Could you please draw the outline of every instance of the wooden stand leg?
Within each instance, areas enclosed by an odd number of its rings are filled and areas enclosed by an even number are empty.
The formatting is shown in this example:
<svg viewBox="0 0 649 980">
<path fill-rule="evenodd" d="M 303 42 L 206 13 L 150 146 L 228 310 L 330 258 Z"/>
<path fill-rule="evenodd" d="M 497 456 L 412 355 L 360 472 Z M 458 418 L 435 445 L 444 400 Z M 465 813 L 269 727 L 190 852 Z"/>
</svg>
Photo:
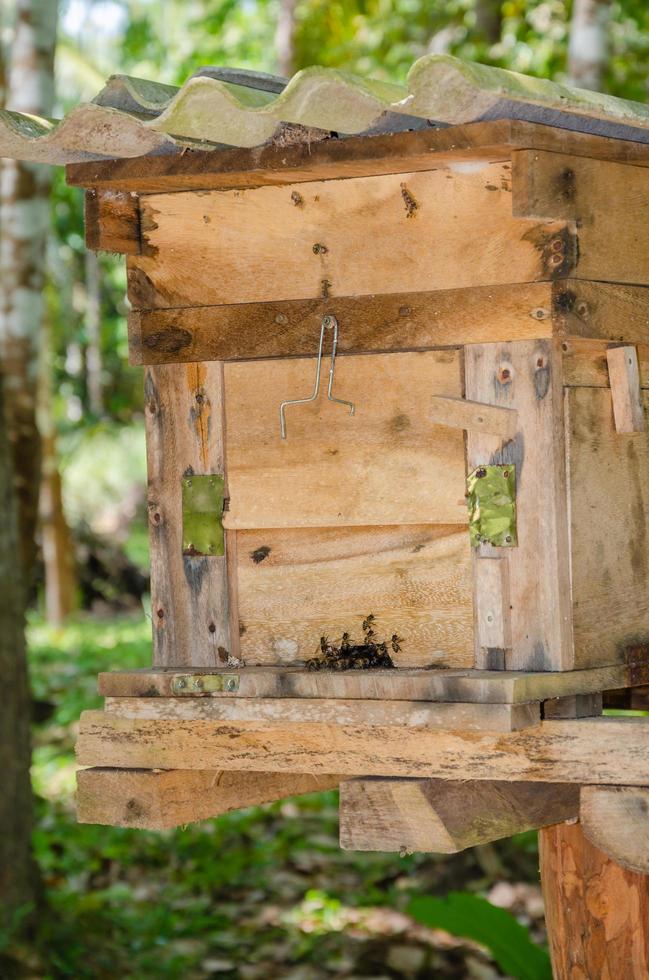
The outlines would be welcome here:
<svg viewBox="0 0 649 980">
<path fill-rule="evenodd" d="M 623 977 L 627 980 L 645 980 L 649 975 L 649 877 L 623 868 L 607 857 L 586 839 L 579 824 L 570 825 L 563 823 L 543 829 L 539 832 L 541 874 L 551 955 L 555 980 L 606 980 Z"/>
</svg>

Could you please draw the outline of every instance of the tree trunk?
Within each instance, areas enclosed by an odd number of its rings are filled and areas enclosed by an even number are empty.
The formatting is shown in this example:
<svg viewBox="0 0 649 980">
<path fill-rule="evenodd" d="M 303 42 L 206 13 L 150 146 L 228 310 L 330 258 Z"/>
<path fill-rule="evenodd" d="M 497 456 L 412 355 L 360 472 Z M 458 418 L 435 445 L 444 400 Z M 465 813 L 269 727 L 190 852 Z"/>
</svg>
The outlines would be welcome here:
<svg viewBox="0 0 649 980">
<path fill-rule="evenodd" d="M 40 470 L 40 444 L 36 425 L 37 357 L 44 307 L 45 256 L 50 217 L 50 168 L 41 165 L 4 161 L 0 189 L 0 207 L 2 211 L 2 237 L 0 241 L 0 354 L 4 366 L 7 421 L 14 463 L 13 470 L 19 506 L 20 551 L 25 583 L 29 581 L 35 555 L 34 541 L 38 510 L 38 490 Z M 57 6 L 56 0 L 17 0 L 15 32 L 7 55 L 5 100 L 8 108 L 43 116 L 51 116 L 53 100 L 53 67 Z"/>
<path fill-rule="evenodd" d="M 476 31 L 479 38 L 485 41 L 490 45 L 496 44 L 501 39 L 502 23 L 502 5 L 501 0 L 476 0 L 475 9 Z"/>
<path fill-rule="evenodd" d="M 2 679 L 2 693 L 0 697 L 0 771 L 2 775 L 2 791 L 0 795 L 0 931 L 13 925 L 20 910 L 34 904 L 37 893 L 37 875 L 31 852 L 31 837 L 33 822 L 33 804 L 29 773 L 31 752 L 30 739 L 30 699 L 24 641 L 24 590 L 22 586 L 18 556 L 18 529 L 10 449 L 4 424 L 0 424 L 0 596 L 0 675 Z M 3 417 L 2 383 L 0 378 L 0 421 Z"/>
<path fill-rule="evenodd" d="M 86 371 L 88 398 L 88 404 L 91 412 L 97 417 L 101 417 L 103 413 L 103 406 L 101 342 L 100 278 L 98 257 L 96 253 L 88 249 L 85 254 L 86 304 L 85 315 L 86 337 Z"/>
<path fill-rule="evenodd" d="M 275 37 L 276 56 L 279 74 L 287 78 L 291 77 L 295 71 L 295 46 L 294 42 L 295 30 L 295 16 L 296 0 L 279 0 L 279 11 Z"/>
<path fill-rule="evenodd" d="M 559 824 L 540 831 L 540 863 L 547 924 L 555 980 L 587 980 L 591 978 L 635 980 L 645 980 L 649 975 L 649 877 L 622 868 L 594 847 L 583 835 L 580 825 Z"/>
<path fill-rule="evenodd" d="M 578 87 L 599 91 L 602 87 L 603 76 L 607 60 L 607 31 L 610 14 L 610 5 L 608 0 L 574 0 L 569 39 L 568 54 L 568 74 L 570 83 Z"/>
</svg>

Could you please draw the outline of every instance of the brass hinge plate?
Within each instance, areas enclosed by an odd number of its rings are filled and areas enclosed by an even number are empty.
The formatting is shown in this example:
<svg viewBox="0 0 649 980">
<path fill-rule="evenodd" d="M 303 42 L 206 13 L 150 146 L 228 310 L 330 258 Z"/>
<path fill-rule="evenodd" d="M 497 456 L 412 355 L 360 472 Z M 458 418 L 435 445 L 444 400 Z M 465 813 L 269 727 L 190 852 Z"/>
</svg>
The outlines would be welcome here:
<svg viewBox="0 0 649 980">
<path fill-rule="evenodd" d="M 171 683 L 172 692 L 174 696 L 192 696 L 222 692 L 229 693 L 236 693 L 239 689 L 239 674 L 188 674 L 174 676 Z"/>
<path fill-rule="evenodd" d="M 182 478 L 183 554 L 191 557 L 212 556 L 223 556 L 225 552 L 224 545 L 223 515 L 224 505 L 224 479 L 222 475 L 211 474 L 198 476 L 194 475 Z"/>
<path fill-rule="evenodd" d="M 516 514 L 516 473 L 514 463 L 505 465 L 485 465 L 477 467 L 467 478 L 467 502 L 469 513 L 469 528 L 471 545 L 477 548 L 480 544 L 487 543 L 497 547 L 514 547 L 517 543 Z"/>
</svg>

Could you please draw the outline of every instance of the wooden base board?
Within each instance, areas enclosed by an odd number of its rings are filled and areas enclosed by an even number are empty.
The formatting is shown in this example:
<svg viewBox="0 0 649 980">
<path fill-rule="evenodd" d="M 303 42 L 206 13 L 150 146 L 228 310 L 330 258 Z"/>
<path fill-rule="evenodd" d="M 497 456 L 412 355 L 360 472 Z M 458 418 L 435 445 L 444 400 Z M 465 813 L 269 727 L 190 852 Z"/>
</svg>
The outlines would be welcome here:
<svg viewBox="0 0 649 980">
<path fill-rule="evenodd" d="M 160 669 L 110 672 L 99 674 L 99 693 L 105 697 L 125 698 L 213 697 L 222 698 L 316 698 L 355 699 L 360 698 L 414 701 L 513 704 L 632 687 L 649 683 L 649 663 L 628 663 L 572 671 L 537 672 L 459 669 L 365 670 L 343 672 L 311 671 L 300 668 L 272 667 L 247 667 L 226 671 L 213 671 Z M 196 690 L 196 681 L 204 681 L 206 689 L 218 677 L 233 681 L 234 688 L 203 694 Z"/>
</svg>

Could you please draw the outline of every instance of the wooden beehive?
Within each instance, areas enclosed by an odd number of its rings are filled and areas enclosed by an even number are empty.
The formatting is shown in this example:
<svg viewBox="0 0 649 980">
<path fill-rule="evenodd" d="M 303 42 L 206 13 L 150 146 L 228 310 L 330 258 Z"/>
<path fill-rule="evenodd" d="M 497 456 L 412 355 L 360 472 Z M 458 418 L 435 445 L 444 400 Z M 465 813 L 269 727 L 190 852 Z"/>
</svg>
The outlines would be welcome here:
<svg viewBox="0 0 649 980">
<path fill-rule="evenodd" d="M 148 454 L 154 656 L 151 670 L 101 675 L 106 710 L 83 715 L 78 748 L 80 771 L 80 820 L 144 826 L 179 825 L 229 808 L 345 782 L 341 798 L 343 844 L 352 847 L 455 849 L 486 837 L 437 813 L 446 838 L 420 818 L 439 797 L 437 780 L 481 780 L 482 806 L 498 811 L 503 794 L 487 799 L 494 781 L 517 796 L 517 819 L 501 814 L 486 838 L 572 816 L 580 784 L 649 784 L 644 731 L 624 721 L 600 718 L 603 692 L 649 683 L 649 539 L 647 535 L 649 440 L 645 424 L 649 375 L 649 149 L 646 145 L 504 119 L 461 127 L 298 145 L 69 166 L 70 182 L 87 188 L 87 234 L 90 247 L 128 253 L 131 359 L 143 365 Z M 369 614 L 397 669 L 309 670 L 305 664 L 320 653 L 321 638 L 359 637 Z M 336 317 L 339 331 L 333 395 L 354 404 L 355 412 L 326 398 L 330 346 L 325 346 L 319 398 L 286 408 L 287 438 L 280 438 L 280 403 L 312 392 L 322 317 Z M 361 800 L 376 813 L 370 825 L 352 818 Z M 455 814 L 467 806 L 456 783 Z"/>
</svg>

